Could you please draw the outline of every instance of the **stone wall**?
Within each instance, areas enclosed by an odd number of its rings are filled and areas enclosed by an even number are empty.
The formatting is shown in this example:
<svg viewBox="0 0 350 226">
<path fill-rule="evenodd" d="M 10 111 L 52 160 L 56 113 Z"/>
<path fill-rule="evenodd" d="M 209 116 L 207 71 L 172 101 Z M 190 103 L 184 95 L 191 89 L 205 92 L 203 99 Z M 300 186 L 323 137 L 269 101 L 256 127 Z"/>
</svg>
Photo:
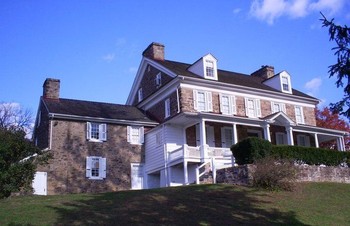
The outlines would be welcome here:
<svg viewBox="0 0 350 226">
<path fill-rule="evenodd" d="M 296 167 L 300 168 L 299 169 L 298 181 L 303 182 L 331 182 L 346 183 L 350 183 L 350 167 L 329 167 L 317 166 L 301 165 Z M 255 165 L 242 165 L 238 166 L 217 170 L 217 183 L 222 183 L 242 185 L 250 185 L 253 178 L 252 174 L 255 170 Z"/>
<path fill-rule="evenodd" d="M 90 193 L 123 190 L 131 189 L 130 173 L 131 175 L 131 163 L 135 163 L 144 162 L 144 145 L 133 145 L 127 142 L 127 129 L 126 125 L 107 124 L 107 142 L 91 142 L 86 139 L 86 122 L 52 120 L 53 126 L 53 131 L 52 150 L 50 151 L 53 155 L 53 159 L 50 160 L 48 165 L 39 167 L 38 171 L 47 172 L 47 191 L 49 195 L 67 193 L 81 193 L 88 192 Z M 106 158 L 106 178 L 99 180 L 93 180 L 86 177 L 86 156 L 97 156 Z"/>
</svg>

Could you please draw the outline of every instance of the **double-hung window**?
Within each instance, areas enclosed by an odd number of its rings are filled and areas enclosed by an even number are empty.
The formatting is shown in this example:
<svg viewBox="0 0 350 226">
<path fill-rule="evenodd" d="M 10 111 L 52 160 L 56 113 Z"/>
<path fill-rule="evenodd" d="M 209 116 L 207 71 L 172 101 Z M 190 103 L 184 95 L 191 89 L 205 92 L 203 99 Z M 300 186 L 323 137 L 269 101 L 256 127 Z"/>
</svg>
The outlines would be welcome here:
<svg viewBox="0 0 350 226">
<path fill-rule="evenodd" d="M 236 108 L 235 97 L 230 95 L 224 94 L 220 94 L 220 109 L 221 113 L 227 115 L 231 115 L 236 114 Z"/>
<path fill-rule="evenodd" d="M 106 141 L 107 139 L 107 125 L 105 124 L 89 122 L 87 122 L 87 139 L 91 141 Z"/>
<path fill-rule="evenodd" d="M 297 142 L 298 146 L 310 147 L 310 140 L 309 136 L 303 135 L 299 135 L 301 134 L 297 135 Z"/>
<path fill-rule="evenodd" d="M 127 126 L 127 141 L 132 144 L 142 144 L 144 141 L 144 127 L 140 126 Z"/>
<path fill-rule="evenodd" d="M 214 70 L 214 62 L 210 60 L 206 60 L 205 63 L 206 73 L 206 77 L 213 78 L 215 77 Z"/>
<path fill-rule="evenodd" d="M 256 118 L 261 116 L 261 113 L 260 100 L 258 99 L 249 98 L 245 98 L 245 106 L 246 116 L 253 118 Z"/>
<path fill-rule="evenodd" d="M 165 118 L 171 117 L 169 116 L 171 115 L 170 108 L 171 110 L 170 105 L 170 98 L 169 98 L 165 100 Z"/>
<path fill-rule="evenodd" d="M 295 113 L 296 121 L 297 123 L 304 124 L 303 108 L 300 106 L 295 106 Z"/>
<path fill-rule="evenodd" d="M 271 105 L 272 113 L 280 112 L 281 111 L 285 113 L 286 113 L 286 111 L 285 104 L 276 102 L 271 102 Z"/>
<path fill-rule="evenodd" d="M 95 179 L 100 180 L 104 178 L 106 178 L 106 158 L 104 158 L 97 156 L 88 156 L 86 159 L 86 177 L 90 179 Z"/>
<path fill-rule="evenodd" d="M 198 111 L 207 111 L 205 112 L 211 111 L 213 110 L 212 105 L 212 93 L 207 91 L 203 91 L 195 90 L 193 92 L 194 105 L 194 109 Z"/>
</svg>

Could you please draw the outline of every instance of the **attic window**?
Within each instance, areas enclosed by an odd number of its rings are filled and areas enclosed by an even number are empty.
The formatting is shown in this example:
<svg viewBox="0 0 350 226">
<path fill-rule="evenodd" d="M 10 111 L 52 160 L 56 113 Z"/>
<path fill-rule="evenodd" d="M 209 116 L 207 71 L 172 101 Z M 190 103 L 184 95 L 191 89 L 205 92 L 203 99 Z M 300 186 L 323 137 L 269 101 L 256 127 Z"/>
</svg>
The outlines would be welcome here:
<svg viewBox="0 0 350 226">
<path fill-rule="evenodd" d="M 210 60 L 206 60 L 206 77 L 213 78 L 215 77 L 214 70 L 214 62 Z"/>
<path fill-rule="evenodd" d="M 160 72 L 156 75 L 155 82 L 157 87 L 161 86 L 161 72 Z"/>
<path fill-rule="evenodd" d="M 282 76 L 282 87 L 283 91 L 289 92 L 289 84 L 288 77 L 284 76 Z"/>
</svg>

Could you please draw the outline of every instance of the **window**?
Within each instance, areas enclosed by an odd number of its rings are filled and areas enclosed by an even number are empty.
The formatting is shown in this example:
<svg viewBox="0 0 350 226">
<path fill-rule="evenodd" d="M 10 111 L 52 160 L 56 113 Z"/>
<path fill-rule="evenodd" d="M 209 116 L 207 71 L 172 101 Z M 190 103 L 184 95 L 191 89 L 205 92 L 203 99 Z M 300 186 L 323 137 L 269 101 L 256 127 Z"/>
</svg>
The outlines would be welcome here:
<svg viewBox="0 0 350 226">
<path fill-rule="evenodd" d="M 274 102 L 271 102 L 271 105 L 272 113 L 280 112 L 281 111 L 285 113 L 286 112 L 285 105 L 286 104 Z"/>
<path fill-rule="evenodd" d="M 254 118 L 260 117 L 261 115 L 260 101 L 259 99 L 245 98 L 245 104 L 246 116 Z"/>
<path fill-rule="evenodd" d="M 90 156 L 86 158 L 86 177 L 90 179 L 100 179 L 106 178 L 106 158 L 99 157 L 95 156 Z"/>
<path fill-rule="evenodd" d="M 289 84 L 288 77 L 284 76 L 282 76 L 282 87 L 283 91 L 287 91 L 287 92 L 291 91 L 289 89 Z"/>
<path fill-rule="evenodd" d="M 106 124 L 102 124 L 98 123 L 87 122 L 87 139 L 91 141 L 106 141 L 107 139 L 107 126 Z"/>
<path fill-rule="evenodd" d="M 276 135 L 276 145 L 280 145 L 287 144 L 287 139 L 286 134 L 281 132 L 277 132 Z"/>
<path fill-rule="evenodd" d="M 303 135 L 297 135 L 297 142 L 298 146 L 310 147 L 310 140 L 309 136 Z"/>
<path fill-rule="evenodd" d="M 171 114 L 170 109 L 170 98 L 169 98 L 165 100 L 165 118 L 170 117 Z"/>
<path fill-rule="evenodd" d="M 214 62 L 210 60 L 206 60 L 205 63 L 206 61 L 206 77 L 213 78 L 215 77 L 214 70 Z"/>
<path fill-rule="evenodd" d="M 127 141 L 132 144 L 142 144 L 144 141 L 144 127 L 136 126 L 127 126 Z"/>
<path fill-rule="evenodd" d="M 236 108 L 235 97 L 233 96 L 228 95 L 224 94 L 220 94 L 220 110 L 222 114 L 229 115 L 236 114 Z"/>
<path fill-rule="evenodd" d="M 212 96 L 211 92 L 205 91 L 201 91 L 195 90 L 193 91 L 194 101 L 194 109 L 198 111 L 212 111 Z"/>
<path fill-rule="evenodd" d="M 160 72 L 156 75 L 155 82 L 157 87 L 160 87 L 161 85 L 161 72 Z"/>
<path fill-rule="evenodd" d="M 297 123 L 304 124 L 304 121 L 303 110 L 301 106 L 295 106 L 295 113 L 296 121 Z"/>
<path fill-rule="evenodd" d="M 249 130 L 251 129 L 247 130 L 247 136 L 250 137 L 255 137 L 262 138 L 262 132 L 259 130 Z"/>
<path fill-rule="evenodd" d="M 141 87 L 138 91 L 138 100 L 140 103 L 143 99 L 143 91 Z"/>
</svg>

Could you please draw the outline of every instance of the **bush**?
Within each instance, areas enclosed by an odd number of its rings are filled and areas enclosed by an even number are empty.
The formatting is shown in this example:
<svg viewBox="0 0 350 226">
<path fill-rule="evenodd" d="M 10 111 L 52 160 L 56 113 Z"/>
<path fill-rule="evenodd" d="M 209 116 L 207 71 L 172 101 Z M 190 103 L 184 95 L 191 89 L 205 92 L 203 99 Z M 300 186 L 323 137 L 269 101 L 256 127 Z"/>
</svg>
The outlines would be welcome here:
<svg viewBox="0 0 350 226">
<path fill-rule="evenodd" d="M 253 186 L 270 190 L 283 190 L 290 191 L 294 190 L 296 186 L 297 174 L 297 169 L 294 165 L 293 161 L 289 160 L 278 160 L 271 157 L 260 159 L 255 161 L 256 169 L 253 175 Z"/>
<path fill-rule="evenodd" d="M 319 165 L 323 164 L 329 166 L 338 166 L 344 162 L 349 165 L 350 161 L 350 152 L 343 152 L 327 149 L 318 148 L 312 147 L 290 146 L 284 145 L 277 145 L 272 147 L 270 154 L 275 157 L 283 159 L 291 159 L 311 165 Z"/>
<path fill-rule="evenodd" d="M 236 163 L 240 165 L 245 164 L 250 164 L 254 162 L 259 159 L 263 158 L 269 155 L 270 152 L 272 147 L 271 143 L 269 141 L 254 137 L 249 137 L 245 139 L 232 146 L 231 145 L 231 150 L 236 160 Z"/>
</svg>

